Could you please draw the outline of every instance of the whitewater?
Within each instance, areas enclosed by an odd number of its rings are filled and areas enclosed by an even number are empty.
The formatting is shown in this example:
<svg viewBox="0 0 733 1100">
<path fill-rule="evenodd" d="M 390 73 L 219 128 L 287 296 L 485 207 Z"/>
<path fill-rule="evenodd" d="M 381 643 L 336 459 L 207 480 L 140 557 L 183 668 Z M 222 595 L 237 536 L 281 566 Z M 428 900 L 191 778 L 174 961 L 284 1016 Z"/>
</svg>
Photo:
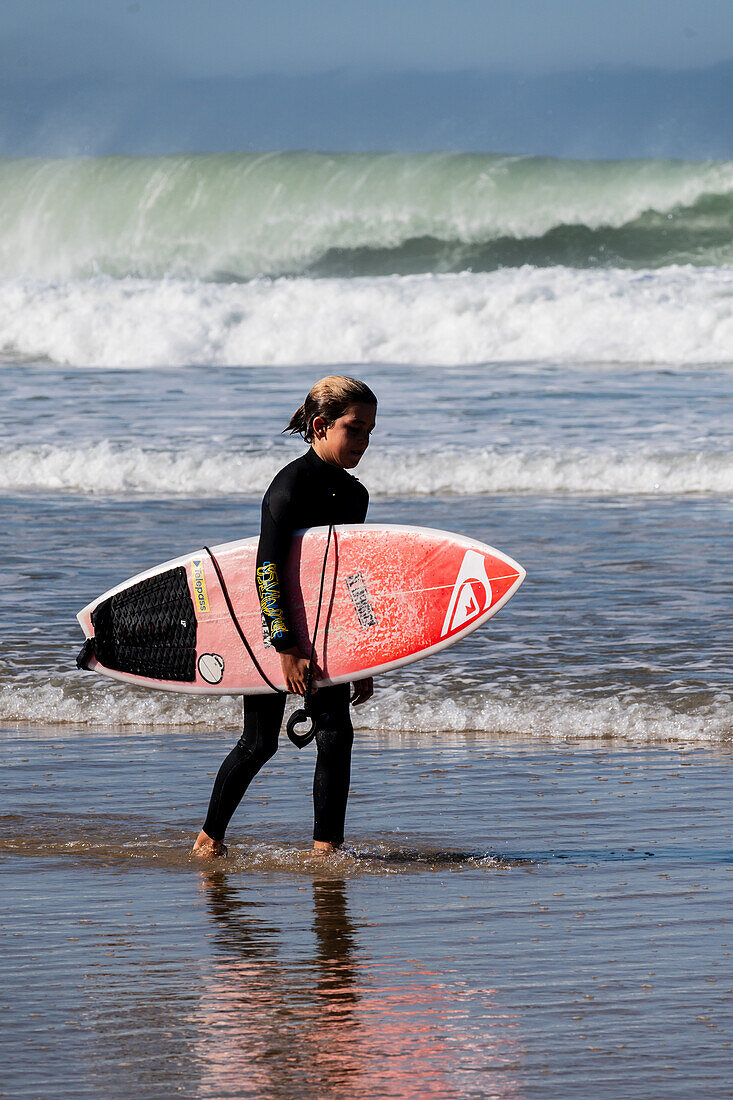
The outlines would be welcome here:
<svg viewBox="0 0 733 1100">
<path fill-rule="evenodd" d="M 462 698 L 435 699 L 428 702 L 420 692 L 399 686 L 387 686 L 372 702 L 352 715 L 355 729 L 368 733 L 439 735 L 441 742 L 459 743 L 474 739 L 477 733 L 525 735 L 529 733 L 556 740 L 595 742 L 613 741 L 701 743 L 731 738 L 731 697 L 723 692 L 687 715 L 662 702 L 605 700 L 587 701 L 570 692 L 535 691 L 517 699 L 510 691 L 469 693 Z M 204 699 L 167 693 L 154 693 L 107 682 L 81 687 L 74 674 L 42 676 L 13 688 L 0 687 L 0 717 L 4 722 L 52 724 L 60 737 L 67 735 L 70 725 L 113 734 L 123 728 L 180 729 L 202 732 L 213 729 L 237 730 L 241 723 L 241 702 L 232 698 Z M 288 714 L 297 706 L 290 702 Z"/>
<path fill-rule="evenodd" d="M 701 364 L 730 362 L 733 339 L 733 164 L 664 161 L 590 162 L 524 157 L 450 154 L 412 155 L 275 153 L 70 159 L 0 159 L 0 358 L 7 363 L 42 360 L 64 365 L 122 367 L 190 365 L 460 364 L 558 359 L 564 362 Z"/>
<path fill-rule="evenodd" d="M 224 285 L 185 280 L 95 279 L 57 283 L 25 279 L 0 282 L 0 356 L 6 361 L 45 360 L 63 365 L 111 367 L 155 367 L 171 365 L 272 366 L 385 363 L 435 365 L 529 361 L 553 358 L 570 363 L 665 363 L 680 365 L 730 362 L 733 348 L 733 267 L 698 269 L 689 266 L 664 268 L 657 272 L 523 267 L 483 274 L 360 277 L 352 279 L 285 278 Z"/>
<path fill-rule="evenodd" d="M 733 494 L 733 455 L 729 452 L 637 452 L 518 449 L 514 450 L 434 448 L 420 452 L 393 447 L 365 457 L 359 474 L 369 485 L 372 497 L 537 493 L 612 495 L 657 494 Z M 157 497 L 189 494 L 192 483 L 205 496 L 262 495 L 288 455 L 271 448 L 261 453 L 198 447 L 169 450 L 138 446 L 125 448 L 107 440 L 84 447 L 20 446 L 0 453 L 0 478 L 7 490 L 50 491 L 95 495 L 132 494 Z"/>
</svg>

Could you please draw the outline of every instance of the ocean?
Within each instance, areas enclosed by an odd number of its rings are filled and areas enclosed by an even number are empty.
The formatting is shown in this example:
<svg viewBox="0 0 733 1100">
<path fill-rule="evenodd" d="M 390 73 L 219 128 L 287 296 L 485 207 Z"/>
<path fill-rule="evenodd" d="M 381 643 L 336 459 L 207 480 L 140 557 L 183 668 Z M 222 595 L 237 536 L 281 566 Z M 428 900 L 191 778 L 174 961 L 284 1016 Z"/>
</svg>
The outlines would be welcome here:
<svg viewBox="0 0 733 1100">
<path fill-rule="evenodd" d="M 292 1096 L 295 1079 L 322 1096 L 551 1096 L 652 1097 L 724 1095 L 730 1011 L 721 1000 L 726 886 L 733 863 L 729 810 L 733 709 L 730 653 L 733 491 L 733 164 L 729 162 L 581 161 L 496 155 L 300 153 L 0 160 L 0 431 L 1 521 L 7 537 L 1 604 L 0 729 L 6 758 L 0 860 L 6 876 L 2 937 L 18 967 L 2 996 L 12 1057 L 3 1096 Z M 353 712 L 357 739 L 346 852 L 325 868 L 308 860 L 310 758 L 285 745 L 233 819 L 227 869 L 204 873 L 186 855 L 204 814 L 212 777 L 238 731 L 241 702 L 136 690 L 77 670 L 78 609 L 122 579 L 179 554 L 258 532 L 260 498 L 273 474 L 304 447 L 281 432 L 314 381 L 331 372 L 364 378 L 381 402 L 371 448 L 356 472 L 371 494 L 369 519 L 455 530 L 499 547 L 528 569 L 524 586 L 495 619 L 457 646 L 378 680 L 373 700 Z M 304 1058 L 314 1032 L 330 1022 L 333 1050 Z"/>
</svg>

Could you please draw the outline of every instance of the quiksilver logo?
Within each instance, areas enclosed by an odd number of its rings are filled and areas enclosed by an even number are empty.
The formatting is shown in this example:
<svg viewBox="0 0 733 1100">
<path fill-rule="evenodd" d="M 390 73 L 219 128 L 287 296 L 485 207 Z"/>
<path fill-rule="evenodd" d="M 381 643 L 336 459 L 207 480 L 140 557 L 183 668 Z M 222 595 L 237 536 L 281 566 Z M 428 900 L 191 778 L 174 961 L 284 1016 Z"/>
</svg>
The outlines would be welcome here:
<svg viewBox="0 0 733 1100">
<path fill-rule="evenodd" d="M 454 632 L 474 620 L 491 605 L 492 595 L 490 582 L 486 573 L 485 557 L 476 550 L 468 550 L 465 554 L 452 591 L 442 630 L 441 637 Z"/>
</svg>

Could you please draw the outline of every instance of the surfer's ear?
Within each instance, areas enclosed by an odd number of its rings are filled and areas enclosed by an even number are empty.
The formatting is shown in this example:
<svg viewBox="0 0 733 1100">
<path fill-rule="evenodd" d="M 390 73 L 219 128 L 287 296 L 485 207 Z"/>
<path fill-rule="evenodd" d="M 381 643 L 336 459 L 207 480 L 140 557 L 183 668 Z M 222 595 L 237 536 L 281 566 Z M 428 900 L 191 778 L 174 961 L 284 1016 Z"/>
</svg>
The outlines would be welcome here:
<svg viewBox="0 0 733 1100">
<path fill-rule="evenodd" d="M 314 437 L 320 439 L 324 438 L 327 430 L 330 425 L 324 416 L 316 416 L 312 423 L 312 433 Z"/>
</svg>

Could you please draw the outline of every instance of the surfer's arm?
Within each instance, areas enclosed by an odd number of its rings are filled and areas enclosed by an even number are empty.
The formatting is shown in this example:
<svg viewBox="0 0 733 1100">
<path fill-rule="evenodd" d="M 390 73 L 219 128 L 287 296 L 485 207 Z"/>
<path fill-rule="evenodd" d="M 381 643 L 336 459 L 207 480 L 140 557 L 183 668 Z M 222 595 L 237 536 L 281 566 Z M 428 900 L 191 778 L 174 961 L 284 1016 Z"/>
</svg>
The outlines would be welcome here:
<svg viewBox="0 0 733 1100">
<path fill-rule="evenodd" d="M 291 627 L 282 585 L 285 565 L 292 538 L 292 530 L 282 516 L 279 521 L 271 510 L 268 493 L 263 501 L 261 530 L 257 558 L 256 581 L 260 606 L 274 648 L 280 653 L 292 649 L 295 645 L 295 640 Z"/>
<path fill-rule="evenodd" d="M 261 610 L 268 628 L 272 644 L 279 655 L 287 692 L 305 696 L 309 662 L 295 644 L 282 588 L 282 580 L 292 535 L 286 526 L 276 522 L 266 502 L 263 504 L 262 525 L 257 562 L 257 585 Z"/>
<path fill-rule="evenodd" d="M 288 693 L 305 696 L 307 688 L 307 681 L 310 663 L 307 657 L 303 656 L 297 646 L 279 653 L 281 666 Z M 316 684 L 311 683 L 311 692 L 315 693 L 318 689 Z"/>
</svg>

